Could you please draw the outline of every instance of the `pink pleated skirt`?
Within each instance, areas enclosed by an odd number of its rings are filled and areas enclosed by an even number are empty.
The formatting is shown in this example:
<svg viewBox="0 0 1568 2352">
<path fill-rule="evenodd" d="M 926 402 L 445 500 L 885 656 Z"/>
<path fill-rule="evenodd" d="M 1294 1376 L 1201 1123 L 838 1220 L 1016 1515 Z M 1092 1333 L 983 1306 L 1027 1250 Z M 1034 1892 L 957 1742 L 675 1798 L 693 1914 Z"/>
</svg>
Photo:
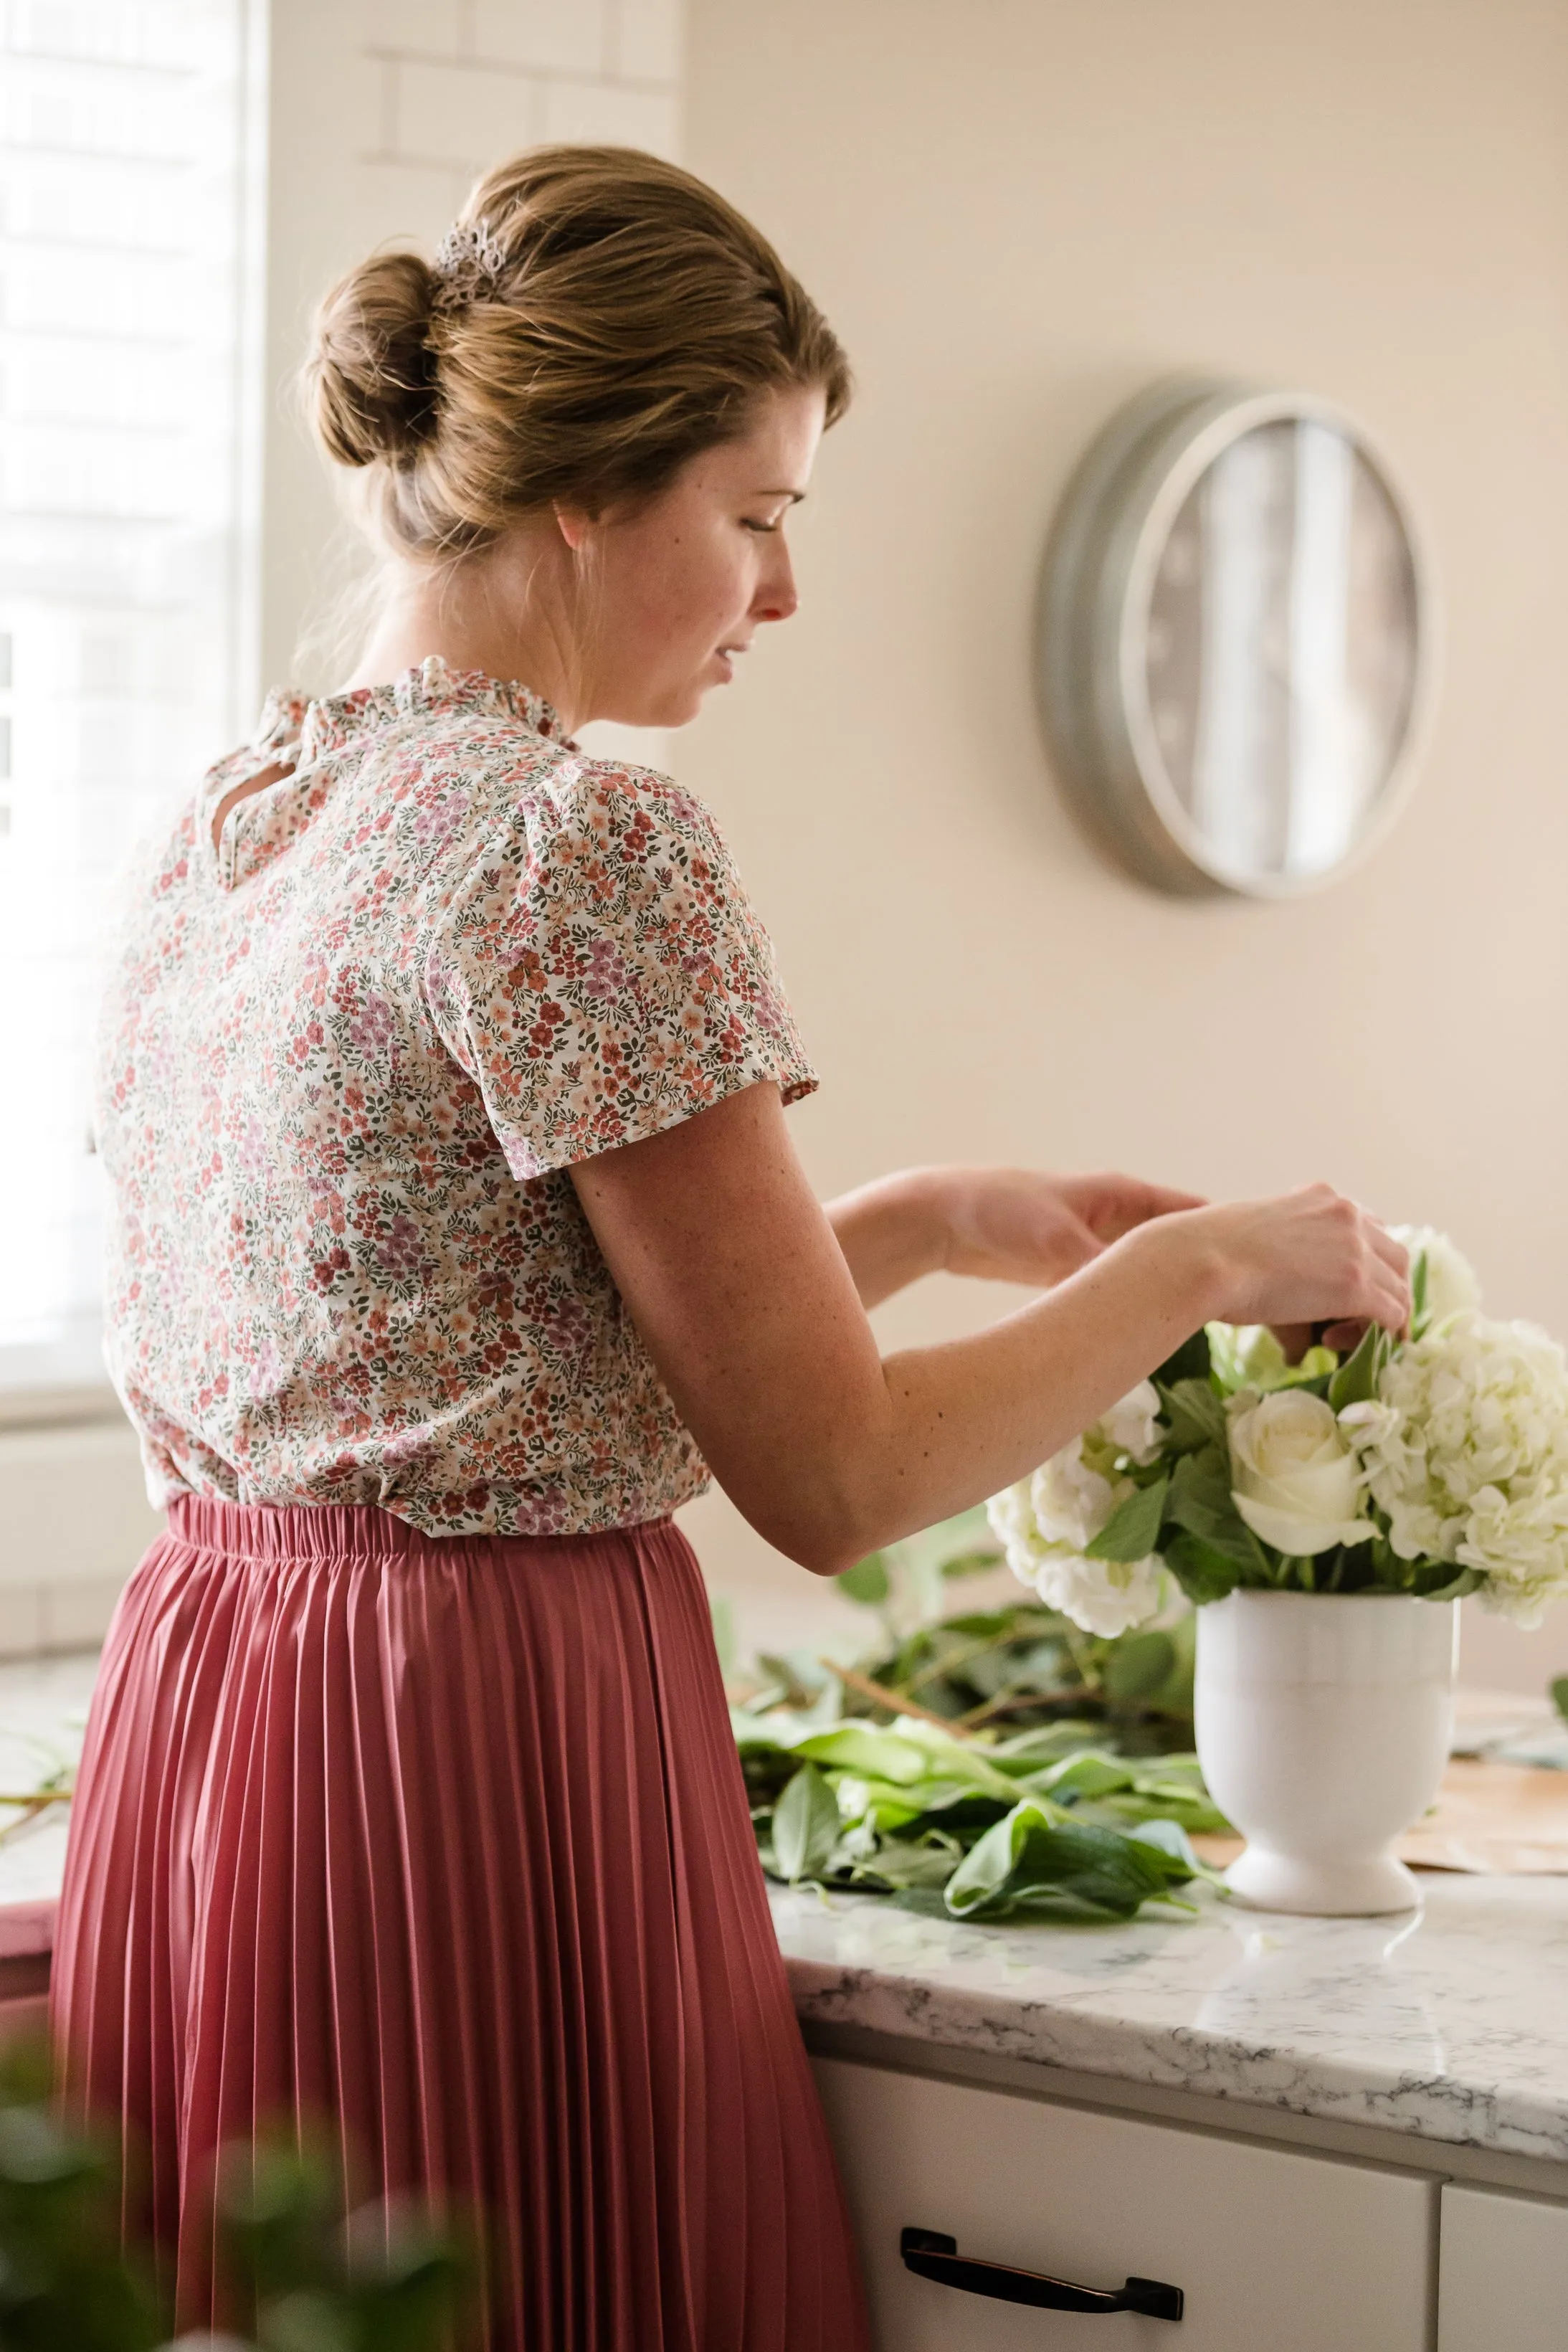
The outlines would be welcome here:
<svg viewBox="0 0 1568 2352">
<path fill-rule="evenodd" d="M 174 2268 L 183 2325 L 214 2317 L 210 2178 L 216 2150 L 273 2127 L 332 2124 L 354 2152 L 357 2193 L 413 2192 L 480 2216 L 488 2284 L 476 2341 L 500 2352 L 863 2352 L 866 2322 L 840 2189 L 771 1927 L 695 1556 L 669 1522 L 582 1539 L 431 1538 L 374 1507 L 256 1508 L 183 1499 L 131 1581 L 111 1629 L 91 1710 L 56 1944 L 54 2011 L 73 2099 L 120 2126 L 142 2164 L 153 2234 Z"/>
</svg>

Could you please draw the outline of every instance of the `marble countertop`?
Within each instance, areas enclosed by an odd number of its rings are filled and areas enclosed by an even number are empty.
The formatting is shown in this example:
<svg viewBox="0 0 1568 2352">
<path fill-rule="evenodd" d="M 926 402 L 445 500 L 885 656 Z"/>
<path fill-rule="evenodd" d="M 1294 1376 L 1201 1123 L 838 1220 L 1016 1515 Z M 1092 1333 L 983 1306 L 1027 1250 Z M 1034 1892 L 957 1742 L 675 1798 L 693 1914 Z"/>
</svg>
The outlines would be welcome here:
<svg viewBox="0 0 1568 2352">
<path fill-rule="evenodd" d="M 1422 1913 L 1381 1920 L 1315 1920 L 1247 1911 L 1204 1890 L 1196 1919 L 1144 1918 L 1123 1927 L 979 1927 L 911 1915 L 876 1898 L 771 1889 L 774 1918 L 801 2019 L 874 2032 L 1516 2156 L 1568 2161 L 1568 1877 L 1497 1878 L 1424 1873 Z"/>
<path fill-rule="evenodd" d="M 1568 1877 L 1498 1878 L 1422 1872 L 1423 1914 L 1385 1920 L 1314 1921 L 1248 1912 L 1201 1889 L 1196 1918 L 1149 1916 L 1124 1927 L 978 1927 L 904 1913 L 881 1899 L 771 1889 L 774 1917 L 800 2017 L 1006 2058 L 1525 2158 L 1568 2161 Z M 90 1658 L 0 1669 L 0 1783 L 27 1787 L 39 1769 L 75 1752 L 92 1670 Z M 57 1806 L 0 1843 L 0 1972 L 47 1953 L 66 1837 L 66 1809 Z"/>
</svg>

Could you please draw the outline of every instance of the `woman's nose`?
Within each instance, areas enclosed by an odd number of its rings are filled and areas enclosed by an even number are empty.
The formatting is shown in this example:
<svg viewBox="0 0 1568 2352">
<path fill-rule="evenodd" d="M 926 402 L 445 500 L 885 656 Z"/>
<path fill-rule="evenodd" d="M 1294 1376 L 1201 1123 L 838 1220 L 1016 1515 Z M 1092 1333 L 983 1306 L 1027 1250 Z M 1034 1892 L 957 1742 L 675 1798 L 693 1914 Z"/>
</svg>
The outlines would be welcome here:
<svg viewBox="0 0 1568 2352">
<path fill-rule="evenodd" d="M 778 621 L 789 618 L 798 607 L 799 598 L 790 559 L 787 551 L 781 549 L 766 567 L 758 582 L 752 606 L 752 616 L 758 621 Z"/>
</svg>

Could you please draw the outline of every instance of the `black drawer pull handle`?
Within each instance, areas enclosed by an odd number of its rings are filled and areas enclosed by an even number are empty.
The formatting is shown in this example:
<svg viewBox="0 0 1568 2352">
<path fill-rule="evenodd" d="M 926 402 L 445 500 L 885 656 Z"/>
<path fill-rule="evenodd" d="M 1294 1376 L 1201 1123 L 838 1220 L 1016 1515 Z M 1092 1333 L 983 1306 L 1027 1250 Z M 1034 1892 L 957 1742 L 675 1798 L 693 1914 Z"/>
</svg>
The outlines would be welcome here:
<svg viewBox="0 0 1568 2352">
<path fill-rule="evenodd" d="M 1041 2274 L 958 2254 L 953 2236 L 916 2228 L 904 2228 L 901 2234 L 901 2252 L 906 2268 L 938 2284 L 1018 2305 L 1092 2314 L 1129 2311 L 1168 2321 L 1182 2320 L 1185 2298 L 1181 2288 L 1153 2280 L 1129 2276 L 1119 2292 L 1102 2292 Z"/>
</svg>

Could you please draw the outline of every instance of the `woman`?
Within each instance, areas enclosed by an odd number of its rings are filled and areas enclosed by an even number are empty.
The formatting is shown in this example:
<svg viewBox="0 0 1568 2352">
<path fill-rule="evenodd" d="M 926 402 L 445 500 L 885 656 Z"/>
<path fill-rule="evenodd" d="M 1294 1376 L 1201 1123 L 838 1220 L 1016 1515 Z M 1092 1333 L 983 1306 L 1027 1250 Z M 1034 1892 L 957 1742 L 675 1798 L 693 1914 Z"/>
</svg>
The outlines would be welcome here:
<svg viewBox="0 0 1568 2352">
<path fill-rule="evenodd" d="M 373 2185 L 472 2201 L 490 2232 L 486 2342 L 512 2352 L 849 2352 L 866 2338 L 841 2202 L 768 1917 L 695 1561 L 669 1517 L 714 1475 L 769 1541 L 823 1575 L 1012 1481 L 1069 1438 L 1205 1320 L 1404 1319 L 1404 1254 L 1368 1217 L 1325 1189 L 1224 1209 L 1136 1181 L 950 1169 L 900 1174 L 821 1210 L 789 1147 L 783 1107 L 814 1085 L 759 929 L 709 818 L 667 779 L 578 753 L 570 731 L 591 718 L 678 727 L 795 596 L 784 527 L 849 381 L 829 327 L 758 233 L 695 180 L 643 155 L 580 149 L 537 152 L 484 179 L 434 266 L 398 253 L 365 262 L 325 302 L 309 367 L 317 432 L 329 457 L 362 474 L 387 567 L 382 610 L 353 679 L 324 702 L 274 695 L 253 743 L 217 768 L 136 891 L 110 992 L 99 1137 L 113 1190 L 110 1360 L 171 1521 L 123 1596 L 94 1704 L 61 1914 L 56 2011 L 79 2095 L 151 2145 L 151 2205 L 191 2323 L 210 2308 L 204 2179 L 214 2148 L 280 2116 L 340 2118 Z M 880 1359 L 865 1307 L 934 1267 L 1057 1286 L 980 1338 Z"/>
</svg>

